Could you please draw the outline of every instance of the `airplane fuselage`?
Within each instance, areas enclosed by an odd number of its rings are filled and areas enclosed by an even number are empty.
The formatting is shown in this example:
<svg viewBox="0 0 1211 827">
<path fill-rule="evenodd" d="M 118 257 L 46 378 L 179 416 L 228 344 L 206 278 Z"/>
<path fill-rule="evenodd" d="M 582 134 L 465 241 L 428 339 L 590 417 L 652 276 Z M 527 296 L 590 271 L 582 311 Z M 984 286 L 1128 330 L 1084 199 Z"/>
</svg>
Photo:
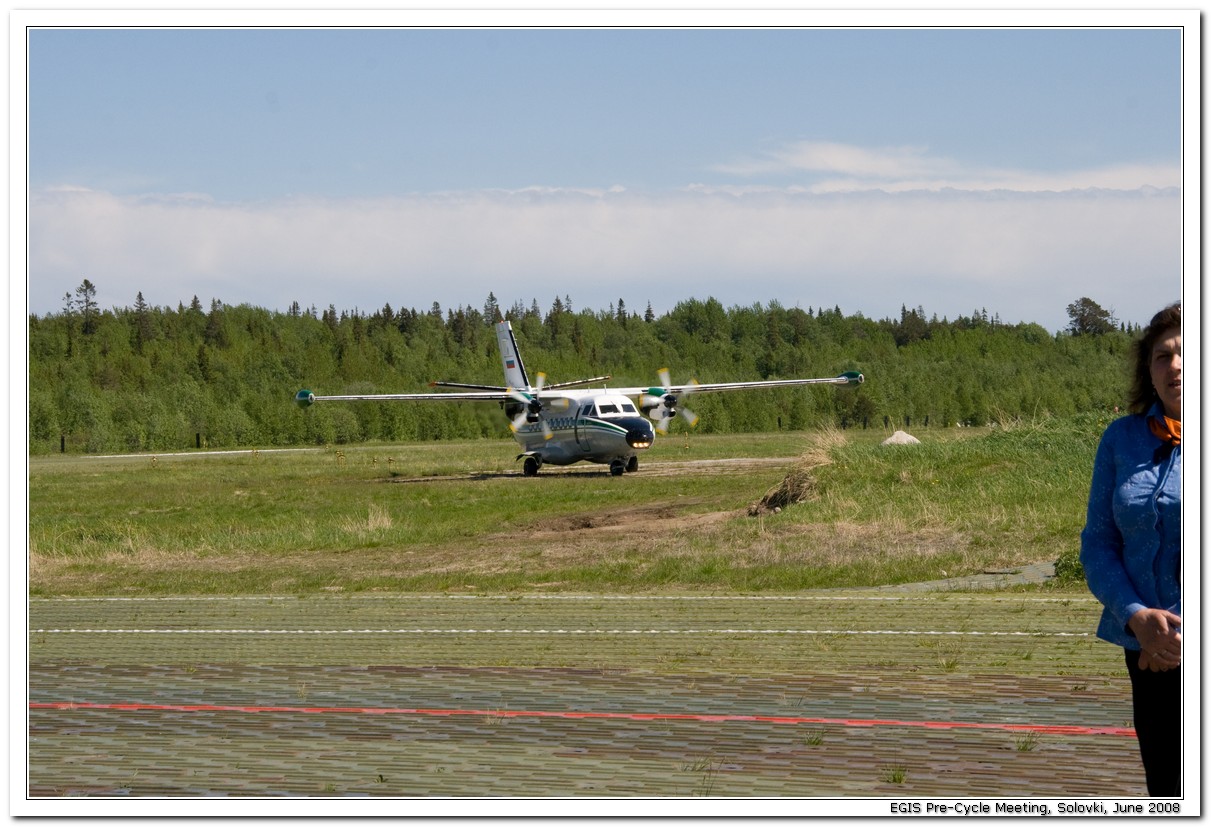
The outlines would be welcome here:
<svg viewBox="0 0 1211 827">
<path fill-rule="evenodd" d="M 529 474 L 545 463 L 563 466 L 582 461 L 611 465 L 611 470 L 618 468 L 633 471 L 637 466 L 636 454 L 650 447 L 655 439 L 655 431 L 650 421 L 642 416 L 632 400 L 627 397 L 607 391 L 582 391 L 563 391 L 557 399 L 567 401 L 565 410 L 542 410 L 533 420 L 517 426 L 514 435 L 523 451 L 522 456 L 539 458 L 525 469 Z M 511 419 L 519 415 L 523 408 L 518 404 L 505 407 Z"/>
</svg>

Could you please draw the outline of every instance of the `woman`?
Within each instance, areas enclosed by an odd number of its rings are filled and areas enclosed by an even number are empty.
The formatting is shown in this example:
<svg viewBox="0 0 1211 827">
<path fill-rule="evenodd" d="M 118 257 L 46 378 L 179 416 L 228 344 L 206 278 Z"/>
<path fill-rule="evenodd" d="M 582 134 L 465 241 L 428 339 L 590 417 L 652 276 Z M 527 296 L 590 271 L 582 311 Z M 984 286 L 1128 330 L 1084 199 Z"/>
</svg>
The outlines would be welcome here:
<svg viewBox="0 0 1211 827">
<path fill-rule="evenodd" d="M 1137 343 L 1129 409 L 1132 415 L 1115 420 L 1104 432 L 1095 458 L 1086 525 L 1081 535 L 1081 559 L 1090 589 L 1104 607 L 1097 633 L 1100 638 L 1123 647 L 1132 685 L 1134 721 L 1150 796 L 1177 796 L 1181 790 L 1181 535 L 1181 306 L 1178 302 L 1157 313 Z"/>
</svg>

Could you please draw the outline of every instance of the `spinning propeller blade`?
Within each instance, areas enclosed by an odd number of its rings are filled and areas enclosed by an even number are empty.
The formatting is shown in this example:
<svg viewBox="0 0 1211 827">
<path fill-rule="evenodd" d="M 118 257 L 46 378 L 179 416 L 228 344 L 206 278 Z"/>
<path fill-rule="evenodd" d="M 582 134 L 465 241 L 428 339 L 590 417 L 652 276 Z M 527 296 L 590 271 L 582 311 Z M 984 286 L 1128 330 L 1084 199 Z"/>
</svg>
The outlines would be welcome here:
<svg viewBox="0 0 1211 827">
<path fill-rule="evenodd" d="M 679 396 L 672 393 L 671 375 L 668 368 L 663 368 L 658 371 L 658 377 L 662 387 L 649 389 L 645 399 L 651 402 L 651 409 L 660 411 L 660 416 L 656 420 L 656 430 L 662 434 L 666 434 L 672 418 L 679 417 L 684 419 L 690 427 L 694 427 L 700 418 L 691 410 L 681 405 L 680 400 L 694 391 L 690 388 L 684 388 L 679 392 Z M 695 379 L 690 381 L 695 385 L 699 383 Z"/>
<path fill-rule="evenodd" d="M 545 406 L 540 397 L 546 378 L 546 374 L 539 372 L 537 376 L 537 384 L 533 394 L 527 394 L 512 388 L 508 389 L 507 394 L 523 406 L 522 410 L 510 423 L 511 430 L 515 433 L 525 424 L 537 422 L 540 424 L 544 440 L 548 440 L 553 437 L 553 433 L 545 419 L 541 418 L 541 413 Z M 569 401 L 565 399 L 557 399 L 556 403 L 562 402 L 565 410 Z M 553 407 L 560 408 L 557 404 Z"/>
</svg>

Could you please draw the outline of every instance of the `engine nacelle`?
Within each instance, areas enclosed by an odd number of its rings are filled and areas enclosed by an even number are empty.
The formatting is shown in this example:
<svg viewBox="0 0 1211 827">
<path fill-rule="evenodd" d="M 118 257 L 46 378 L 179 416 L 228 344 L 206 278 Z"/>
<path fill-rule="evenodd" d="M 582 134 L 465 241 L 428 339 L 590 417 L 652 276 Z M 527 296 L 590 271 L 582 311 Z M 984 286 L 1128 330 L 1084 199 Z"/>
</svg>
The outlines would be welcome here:
<svg viewBox="0 0 1211 827">
<path fill-rule="evenodd" d="M 658 423 L 664 420 L 671 419 L 677 416 L 676 404 L 678 400 L 671 394 L 660 396 L 645 394 L 640 398 L 640 410 L 650 419 Z"/>
<path fill-rule="evenodd" d="M 530 424 L 537 423 L 540 419 L 540 413 L 542 409 L 541 403 L 536 400 L 531 400 L 525 403 L 510 400 L 502 403 L 505 413 L 511 420 L 515 420 L 525 412 L 525 421 Z"/>
</svg>

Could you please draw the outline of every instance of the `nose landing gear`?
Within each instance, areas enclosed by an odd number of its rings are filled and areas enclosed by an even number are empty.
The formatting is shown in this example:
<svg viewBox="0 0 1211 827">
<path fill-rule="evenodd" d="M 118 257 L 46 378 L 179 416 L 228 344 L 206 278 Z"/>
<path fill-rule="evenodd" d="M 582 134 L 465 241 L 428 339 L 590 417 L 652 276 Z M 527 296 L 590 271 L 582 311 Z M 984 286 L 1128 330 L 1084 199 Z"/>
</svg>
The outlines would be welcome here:
<svg viewBox="0 0 1211 827">
<path fill-rule="evenodd" d="M 627 458 L 618 458 L 611 461 L 610 466 L 610 472 L 612 476 L 620 476 L 624 473 L 633 473 L 637 471 L 639 466 L 638 458 L 634 455 Z"/>
</svg>

